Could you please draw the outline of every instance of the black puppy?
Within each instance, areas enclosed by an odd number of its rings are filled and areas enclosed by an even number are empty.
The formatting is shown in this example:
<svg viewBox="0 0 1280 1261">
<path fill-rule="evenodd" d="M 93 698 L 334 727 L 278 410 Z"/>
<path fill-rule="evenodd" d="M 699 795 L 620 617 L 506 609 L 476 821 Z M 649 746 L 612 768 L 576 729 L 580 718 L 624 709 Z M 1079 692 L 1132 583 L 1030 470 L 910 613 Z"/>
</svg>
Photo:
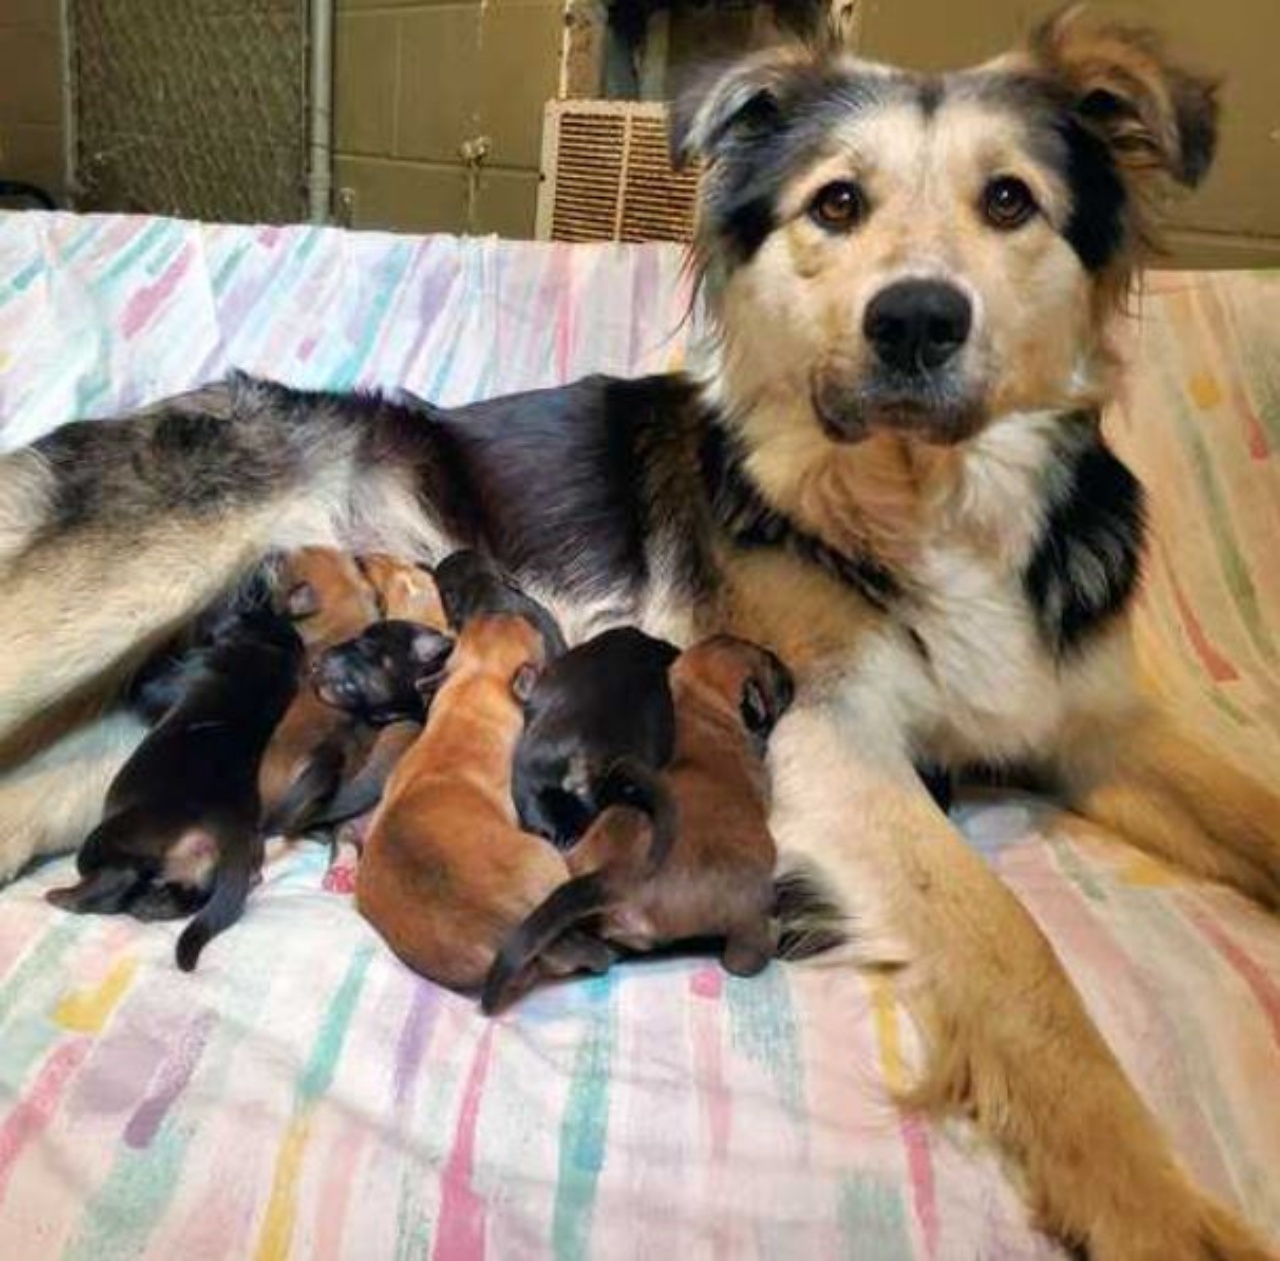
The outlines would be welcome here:
<svg viewBox="0 0 1280 1261">
<path fill-rule="evenodd" d="M 210 644 L 186 659 L 168 711 L 121 769 L 108 791 L 105 818 L 84 842 L 77 857 L 80 883 L 48 893 L 50 903 L 77 913 L 130 912 L 144 919 L 174 918 L 202 908 L 180 936 L 175 956 L 182 971 L 192 970 L 205 943 L 238 919 L 263 860 L 258 783 L 259 762 L 274 730 L 298 690 L 303 643 L 287 619 L 264 607 L 232 612 L 210 635 Z"/>
<path fill-rule="evenodd" d="M 548 659 L 560 656 L 567 650 L 563 634 L 549 611 L 527 594 L 491 559 L 474 550 L 464 549 L 451 554 L 438 565 L 434 575 L 448 624 L 456 632 L 460 632 L 469 620 L 478 616 L 519 615 L 530 621 L 542 636 Z"/>
<path fill-rule="evenodd" d="M 525 729 L 516 749 L 513 784 L 514 801 L 524 826 L 562 846 L 572 844 L 607 804 L 630 804 L 654 816 L 656 832 L 675 825 L 667 790 L 655 774 L 669 763 L 674 747 L 675 717 L 667 670 L 680 654 L 674 646 L 630 627 L 602 633 L 550 663 L 536 683 L 527 703 Z"/>
<path fill-rule="evenodd" d="M 374 727 L 383 728 L 363 768 L 309 821 L 312 828 L 327 826 L 355 818 L 373 808 L 400 756 L 417 737 L 431 700 L 444 677 L 444 669 L 453 647 L 453 639 L 428 626 L 399 618 L 376 622 L 356 638 L 322 652 L 315 661 L 311 682 L 321 700 Z"/>
<path fill-rule="evenodd" d="M 428 680 L 441 677 L 453 645 L 452 639 L 431 627 L 407 620 L 391 619 L 374 623 L 357 637 L 321 652 L 315 660 L 311 681 L 321 701 L 354 715 L 371 726 L 382 727 L 401 721 L 423 722 L 427 703 L 422 685 Z"/>
</svg>

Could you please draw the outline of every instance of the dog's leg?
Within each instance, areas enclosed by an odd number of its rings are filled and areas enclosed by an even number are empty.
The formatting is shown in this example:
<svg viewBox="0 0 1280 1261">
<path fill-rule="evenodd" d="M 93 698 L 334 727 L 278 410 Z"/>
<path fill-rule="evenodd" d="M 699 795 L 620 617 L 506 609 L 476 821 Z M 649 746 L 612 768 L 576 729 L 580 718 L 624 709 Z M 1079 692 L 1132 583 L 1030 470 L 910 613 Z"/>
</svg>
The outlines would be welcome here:
<svg viewBox="0 0 1280 1261">
<path fill-rule="evenodd" d="M 816 871 L 819 889 L 843 908 L 856 962 L 896 965 L 898 991 L 920 1027 L 927 1056 L 908 1106 L 963 1112 L 1017 1165 L 1040 1224 L 1057 1237 L 1084 1245 L 1094 1261 L 1166 1261 L 1170 1258 L 1264 1258 L 1268 1254 L 1230 1214 L 1199 1193 L 1180 1170 L 1157 1124 L 1094 1026 L 1049 944 L 1017 901 L 951 828 L 920 786 L 891 720 L 854 714 L 844 701 L 803 701 L 779 724 L 771 746 L 776 798 L 773 824 L 783 871 Z"/>
<path fill-rule="evenodd" d="M 1245 772 L 1180 728 L 1173 716 L 1152 704 L 1135 703 L 1120 713 L 1070 724 L 1057 754 L 1057 766 L 1069 803 L 1087 818 L 1121 835 L 1124 839 L 1196 875 L 1228 883 L 1269 908 L 1280 910 L 1280 794 Z"/>
<path fill-rule="evenodd" d="M 133 715 L 120 711 L 70 732 L 23 764 L 0 774 L 0 884 L 7 882 L 35 857 L 74 850 L 100 821 L 105 797 L 111 781 L 145 734 L 145 726 Z"/>
</svg>

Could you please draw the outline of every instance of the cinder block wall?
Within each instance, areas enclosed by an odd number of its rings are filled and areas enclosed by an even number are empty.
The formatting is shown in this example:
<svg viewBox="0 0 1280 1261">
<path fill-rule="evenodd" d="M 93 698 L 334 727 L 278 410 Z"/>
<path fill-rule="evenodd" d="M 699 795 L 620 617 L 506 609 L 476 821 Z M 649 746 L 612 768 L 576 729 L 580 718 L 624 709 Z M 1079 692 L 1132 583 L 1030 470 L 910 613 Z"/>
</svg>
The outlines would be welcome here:
<svg viewBox="0 0 1280 1261">
<path fill-rule="evenodd" d="M 418 231 L 493 232 L 512 237 L 533 236 L 543 105 L 557 94 L 564 16 L 564 0 L 337 0 L 335 64 L 335 190 L 350 190 L 349 218 L 354 225 Z M 473 189 L 459 149 L 480 136 L 489 139 L 489 151 Z"/>
<path fill-rule="evenodd" d="M 63 133 L 61 87 L 61 42 L 58 0 L 0 0 L 0 175 L 35 183 L 58 195 L 63 189 Z"/>
</svg>

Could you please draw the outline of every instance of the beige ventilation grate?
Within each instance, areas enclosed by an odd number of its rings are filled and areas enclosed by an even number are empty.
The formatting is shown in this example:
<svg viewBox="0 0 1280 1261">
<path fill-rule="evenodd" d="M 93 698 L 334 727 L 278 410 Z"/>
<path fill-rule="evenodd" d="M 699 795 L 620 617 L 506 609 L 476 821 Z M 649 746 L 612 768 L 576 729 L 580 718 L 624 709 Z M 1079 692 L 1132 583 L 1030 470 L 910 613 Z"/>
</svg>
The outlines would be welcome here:
<svg viewBox="0 0 1280 1261">
<path fill-rule="evenodd" d="M 543 180 L 538 197 L 537 237 L 563 241 L 688 241 L 692 231 L 697 172 L 675 172 L 671 167 L 667 137 L 666 107 L 659 103 L 572 100 L 549 103 L 545 114 L 543 148 Z"/>
</svg>

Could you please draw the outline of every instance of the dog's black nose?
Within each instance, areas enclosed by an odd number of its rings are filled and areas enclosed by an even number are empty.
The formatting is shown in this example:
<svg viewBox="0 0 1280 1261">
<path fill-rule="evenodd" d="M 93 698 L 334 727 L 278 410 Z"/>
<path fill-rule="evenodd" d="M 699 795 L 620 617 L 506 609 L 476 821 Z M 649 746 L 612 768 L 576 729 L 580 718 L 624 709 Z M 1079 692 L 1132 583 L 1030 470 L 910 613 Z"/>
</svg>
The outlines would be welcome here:
<svg viewBox="0 0 1280 1261">
<path fill-rule="evenodd" d="M 972 320 L 971 306 L 967 297 L 954 286 L 938 281 L 910 280 L 892 284 L 878 294 L 867 307 L 864 320 L 864 333 L 885 366 L 902 371 L 920 371 L 938 368 L 954 356 L 968 337 Z"/>
</svg>

